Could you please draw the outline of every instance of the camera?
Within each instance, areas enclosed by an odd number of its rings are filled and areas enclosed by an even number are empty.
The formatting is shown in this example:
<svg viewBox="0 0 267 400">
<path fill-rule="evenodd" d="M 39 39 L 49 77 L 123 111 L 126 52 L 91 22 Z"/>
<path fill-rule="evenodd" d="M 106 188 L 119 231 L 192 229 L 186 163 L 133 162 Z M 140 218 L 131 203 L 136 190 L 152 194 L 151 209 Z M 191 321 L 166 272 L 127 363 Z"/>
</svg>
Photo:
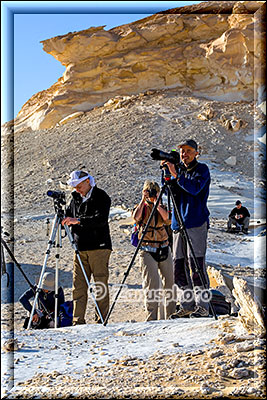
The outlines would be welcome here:
<svg viewBox="0 0 267 400">
<path fill-rule="evenodd" d="M 173 164 L 178 164 L 180 161 L 180 156 L 178 152 L 174 150 L 173 149 L 170 153 L 164 152 L 158 149 L 153 148 L 151 154 L 152 159 L 155 160 L 165 160 Z"/>
<path fill-rule="evenodd" d="M 157 190 L 153 188 L 149 190 L 148 189 L 149 197 L 152 198 L 156 198 L 157 196 Z"/>
<path fill-rule="evenodd" d="M 65 193 L 61 191 L 55 191 L 49 190 L 47 193 L 48 196 L 53 198 L 53 199 L 61 201 L 65 200 Z"/>
</svg>

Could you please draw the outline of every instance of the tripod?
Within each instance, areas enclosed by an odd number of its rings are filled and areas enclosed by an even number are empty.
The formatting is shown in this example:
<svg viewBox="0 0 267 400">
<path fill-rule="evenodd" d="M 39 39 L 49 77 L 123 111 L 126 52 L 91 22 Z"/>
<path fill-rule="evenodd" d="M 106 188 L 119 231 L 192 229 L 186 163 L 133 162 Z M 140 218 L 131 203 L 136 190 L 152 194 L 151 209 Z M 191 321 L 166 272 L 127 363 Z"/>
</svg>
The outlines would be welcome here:
<svg viewBox="0 0 267 400">
<path fill-rule="evenodd" d="M 30 281 L 23 270 L 21 266 L 16 259 L 14 255 L 3 238 L 1 236 L 1 267 L 2 269 L 3 267 L 2 274 L 7 274 L 7 288 L 9 285 L 10 278 L 8 272 L 6 271 L 5 264 L 4 249 L 5 249 L 18 268 L 29 285 L 35 294 L 36 291 L 34 286 Z M 42 306 L 46 313 L 50 316 L 50 313 L 47 309 L 41 300 L 39 300 Z M 4 232 L 5 235 L 9 236 L 8 233 Z M 1 235 L 2 233 L 2 226 L 1 228 Z M 12 275 L 14 275 L 14 273 L 12 270 Z"/>
<path fill-rule="evenodd" d="M 143 241 L 152 219 L 160 202 L 163 195 L 167 191 L 168 195 L 169 194 L 173 204 L 175 214 L 177 218 L 183 238 L 189 246 L 197 271 L 199 275 L 202 286 L 206 289 L 208 289 L 207 285 L 203 272 L 200 268 L 196 257 L 194 251 L 191 240 L 187 232 L 178 208 L 176 204 L 174 196 L 172 190 L 170 186 L 171 182 L 171 174 L 167 173 L 166 169 L 163 168 L 164 172 L 163 176 L 164 182 L 159 195 L 150 215 L 141 237 L 128 267 L 126 271 L 122 282 L 107 315 L 104 322 L 104 326 L 107 324 L 108 320 L 118 298 L 125 282 L 134 263 L 135 259 Z M 213 305 L 210 300 L 209 305 L 211 309 L 213 316 L 217 321 L 217 316 L 214 309 Z"/>
<path fill-rule="evenodd" d="M 41 286 L 47 263 L 50 254 L 50 250 L 52 246 L 56 244 L 56 247 L 58 251 L 56 255 L 56 262 L 55 285 L 55 314 L 54 327 L 57 328 L 58 294 L 58 277 L 59 255 L 59 251 L 61 247 L 61 233 L 62 231 L 61 224 L 64 214 L 62 207 L 65 202 L 62 192 L 55 192 L 54 203 L 55 211 L 55 215 L 52 226 L 51 234 L 49 239 L 47 248 L 42 269 L 40 275 L 32 308 L 27 329 L 30 328 L 35 309 L 41 289 Z M 101 313 L 88 278 L 80 257 L 79 252 L 75 243 L 69 227 L 64 223 L 64 228 L 65 230 L 71 245 L 74 249 L 84 276 L 86 282 L 97 311 L 101 320 L 102 324 L 104 323 L 103 317 Z"/>
</svg>

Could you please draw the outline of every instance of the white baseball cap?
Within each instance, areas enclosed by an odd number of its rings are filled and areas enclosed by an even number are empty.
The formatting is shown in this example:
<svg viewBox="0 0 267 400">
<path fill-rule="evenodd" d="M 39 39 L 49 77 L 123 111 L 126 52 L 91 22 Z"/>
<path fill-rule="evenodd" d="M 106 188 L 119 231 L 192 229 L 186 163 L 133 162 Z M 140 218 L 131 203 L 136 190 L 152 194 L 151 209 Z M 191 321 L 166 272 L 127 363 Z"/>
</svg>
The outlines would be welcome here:
<svg viewBox="0 0 267 400">
<path fill-rule="evenodd" d="M 40 288 L 43 289 L 51 291 L 54 291 L 55 289 L 55 279 L 53 274 L 49 272 L 45 272 L 47 273 L 44 273 Z M 37 285 L 39 281 L 39 279 L 37 276 L 35 281 Z"/>
<path fill-rule="evenodd" d="M 73 171 L 70 175 L 70 179 L 67 182 L 68 185 L 74 187 L 75 187 L 80 183 L 89 178 L 90 180 L 90 176 L 88 172 L 80 170 L 75 170 L 77 171 Z"/>
</svg>

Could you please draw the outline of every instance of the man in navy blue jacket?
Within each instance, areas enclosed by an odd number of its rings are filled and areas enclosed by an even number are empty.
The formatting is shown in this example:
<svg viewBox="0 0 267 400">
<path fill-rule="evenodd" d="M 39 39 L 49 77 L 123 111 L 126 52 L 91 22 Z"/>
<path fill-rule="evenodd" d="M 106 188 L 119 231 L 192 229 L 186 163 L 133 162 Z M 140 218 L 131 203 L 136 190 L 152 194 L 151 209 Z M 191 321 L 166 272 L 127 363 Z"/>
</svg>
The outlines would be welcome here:
<svg viewBox="0 0 267 400">
<path fill-rule="evenodd" d="M 205 280 L 205 287 L 209 288 L 209 281 L 206 269 L 205 258 L 207 243 L 207 236 L 209 225 L 209 211 L 207 207 L 207 202 L 209 194 L 210 178 L 209 168 L 206 164 L 198 162 L 196 158 L 199 153 L 197 144 L 192 138 L 179 145 L 181 162 L 177 165 L 168 162 L 166 163 L 175 181 L 171 186 L 176 204 L 185 227 L 191 242 L 198 265 L 202 272 L 202 276 Z M 173 209 L 172 218 L 173 242 L 173 256 L 175 279 L 175 283 L 178 287 L 178 293 L 180 308 L 171 318 L 184 317 L 205 317 L 209 315 L 209 300 L 196 266 L 189 247 L 181 230 Z"/>
</svg>

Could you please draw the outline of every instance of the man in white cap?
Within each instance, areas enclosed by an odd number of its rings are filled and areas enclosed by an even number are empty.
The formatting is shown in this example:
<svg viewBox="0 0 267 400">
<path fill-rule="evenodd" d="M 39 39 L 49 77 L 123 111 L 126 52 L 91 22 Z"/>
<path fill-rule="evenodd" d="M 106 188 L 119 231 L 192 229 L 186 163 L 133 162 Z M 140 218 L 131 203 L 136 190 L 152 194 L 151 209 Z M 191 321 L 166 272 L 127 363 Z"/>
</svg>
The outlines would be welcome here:
<svg viewBox="0 0 267 400">
<path fill-rule="evenodd" d="M 207 243 L 207 234 L 209 226 L 209 211 L 207 207 L 207 202 L 209 194 L 210 178 L 209 167 L 205 164 L 197 161 L 197 156 L 199 155 L 197 143 L 192 139 L 187 139 L 179 145 L 181 162 L 177 165 L 169 162 L 161 161 L 167 165 L 175 181 L 172 182 L 173 193 L 177 207 L 191 242 L 198 265 L 196 265 L 191 251 L 182 231 L 174 211 L 172 215 L 173 245 L 174 280 L 179 289 L 178 291 L 180 299 L 180 308 L 177 313 L 173 314 L 172 318 L 185 317 L 205 317 L 209 316 L 209 300 L 205 288 L 209 289 L 209 280 L 206 269 L 205 258 Z"/>
<path fill-rule="evenodd" d="M 104 320 L 109 310 L 109 297 L 108 282 L 109 272 L 108 267 L 112 246 L 108 222 L 111 200 L 107 193 L 96 186 L 94 178 L 87 172 L 82 170 L 72 171 L 67 184 L 76 189 L 72 193 L 72 199 L 66 210 L 66 217 L 62 220 L 62 224 L 70 225 L 75 243 L 79 252 L 81 260 L 89 281 L 92 275 L 97 288 L 96 299 L 98 306 Z M 88 297 L 88 287 L 76 253 L 75 252 L 74 257 L 73 286 L 73 325 L 85 324 L 85 315 Z M 96 322 L 101 322 L 101 319 L 96 310 L 95 315 Z"/>
</svg>

